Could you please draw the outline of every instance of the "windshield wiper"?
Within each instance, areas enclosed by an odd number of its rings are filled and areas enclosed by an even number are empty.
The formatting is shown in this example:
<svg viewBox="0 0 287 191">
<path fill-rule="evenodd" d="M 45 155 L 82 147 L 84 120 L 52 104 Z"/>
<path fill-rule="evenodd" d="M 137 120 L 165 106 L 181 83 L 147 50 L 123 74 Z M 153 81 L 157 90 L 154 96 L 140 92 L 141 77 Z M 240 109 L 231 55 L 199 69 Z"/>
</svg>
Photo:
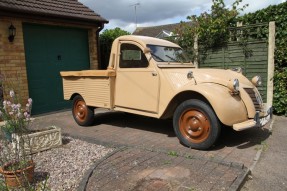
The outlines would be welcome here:
<svg viewBox="0 0 287 191">
<path fill-rule="evenodd" d="M 151 52 L 151 55 L 155 57 L 161 61 L 164 62 L 166 61 L 164 60 L 160 57 Z"/>
<path fill-rule="evenodd" d="M 172 56 L 166 55 L 164 55 L 173 61 L 178 62 L 178 60 L 175 60 L 177 59 L 170 57 Z"/>
</svg>

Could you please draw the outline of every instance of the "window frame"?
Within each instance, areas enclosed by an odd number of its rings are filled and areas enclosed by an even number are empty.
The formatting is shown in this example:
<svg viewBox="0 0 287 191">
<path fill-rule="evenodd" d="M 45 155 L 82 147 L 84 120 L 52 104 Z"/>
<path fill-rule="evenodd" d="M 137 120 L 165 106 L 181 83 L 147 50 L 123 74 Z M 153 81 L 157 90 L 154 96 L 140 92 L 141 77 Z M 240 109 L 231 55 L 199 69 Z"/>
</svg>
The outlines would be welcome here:
<svg viewBox="0 0 287 191">
<path fill-rule="evenodd" d="M 130 42 L 121 42 L 119 48 L 120 52 L 119 61 L 119 66 L 117 66 L 121 69 L 133 69 L 144 68 L 148 68 L 150 64 L 147 58 L 140 45 Z M 125 60 L 126 63 L 124 65 L 123 60 L 123 52 L 122 46 L 123 46 L 126 45 L 132 46 L 137 49 L 123 49 L 126 50 L 139 50 L 141 53 L 141 60 Z M 144 63 L 144 65 L 141 65 L 141 63 Z M 125 65 L 127 66 L 122 66 Z"/>
</svg>

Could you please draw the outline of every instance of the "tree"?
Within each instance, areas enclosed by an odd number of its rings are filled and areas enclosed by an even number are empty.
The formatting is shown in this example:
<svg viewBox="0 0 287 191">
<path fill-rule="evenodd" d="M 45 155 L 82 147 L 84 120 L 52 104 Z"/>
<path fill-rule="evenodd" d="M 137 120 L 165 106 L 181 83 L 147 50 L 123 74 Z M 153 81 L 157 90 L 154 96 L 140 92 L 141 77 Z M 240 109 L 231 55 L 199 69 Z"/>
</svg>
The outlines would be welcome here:
<svg viewBox="0 0 287 191">
<path fill-rule="evenodd" d="M 223 0 L 213 0 L 213 4 L 211 7 L 210 13 L 206 12 L 203 13 L 198 16 L 194 15 L 186 17 L 190 21 L 188 22 L 182 23 L 180 27 L 176 29 L 176 33 L 180 36 L 177 39 L 177 43 L 180 45 L 190 53 L 193 54 L 193 46 L 195 37 L 197 37 L 200 45 L 205 50 L 213 47 L 222 45 L 227 43 L 229 38 L 229 32 L 228 28 L 236 25 L 236 19 L 239 14 L 239 12 L 249 5 L 245 5 L 241 8 L 237 8 L 242 1 L 243 0 L 235 0 L 230 9 L 226 7 L 226 6 Z"/>
<path fill-rule="evenodd" d="M 100 35 L 99 40 L 100 40 L 101 58 L 100 57 L 101 63 L 101 68 L 103 69 L 107 68 L 109 60 L 109 56 L 111 51 L 112 44 L 115 39 L 120 36 L 127 35 L 131 34 L 130 33 L 121 29 L 117 27 L 118 28 L 112 29 L 107 29 L 101 34 Z"/>
</svg>

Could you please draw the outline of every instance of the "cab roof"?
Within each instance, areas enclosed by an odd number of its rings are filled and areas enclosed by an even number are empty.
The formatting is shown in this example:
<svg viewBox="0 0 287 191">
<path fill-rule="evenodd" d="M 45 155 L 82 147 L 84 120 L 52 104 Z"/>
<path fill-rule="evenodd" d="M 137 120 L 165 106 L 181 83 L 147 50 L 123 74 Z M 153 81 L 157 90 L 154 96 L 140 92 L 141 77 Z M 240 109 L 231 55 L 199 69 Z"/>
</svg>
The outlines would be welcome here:
<svg viewBox="0 0 287 191">
<path fill-rule="evenodd" d="M 146 44 L 152 45 L 156 45 L 172 47 L 178 47 L 180 46 L 176 44 L 169 41 L 157 38 L 145 36 L 131 35 L 125 35 L 117 38 L 116 40 L 123 41 L 134 41 L 139 43 L 143 45 L 144 46 L 148 45 Z"/>
</svg>

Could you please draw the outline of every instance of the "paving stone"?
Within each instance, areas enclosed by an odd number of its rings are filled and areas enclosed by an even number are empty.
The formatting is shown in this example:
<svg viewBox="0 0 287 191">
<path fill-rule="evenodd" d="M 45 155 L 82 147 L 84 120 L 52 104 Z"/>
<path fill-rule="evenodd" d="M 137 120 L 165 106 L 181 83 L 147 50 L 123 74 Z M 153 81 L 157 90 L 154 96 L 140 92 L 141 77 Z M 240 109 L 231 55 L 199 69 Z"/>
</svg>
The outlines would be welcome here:
<svg viewBox="0 0 287 191">
<path fill-rule="evenodd" d="M 129 148 L 123 152 L 116 153 L 115 155 L 126 155 L 121 157 L 113 156 L 111 158 L 104 161 L 94 170 L 94 173 L 89 180 L 87 187 L 87 191 L 100 190 L 176 190 L 180 189 L 183 190 L 187 190 L 187 188 L 195 188 L 198 190 L 217 190 L 217 188 L 228 188 L 237 177 L 241 175 L 243 171 L 235 167 L 223 165 L 211 161 L 194 159 L 190 159 L 180 156 L 172 156 L 165 153 L 158 153 L 141 149 Z M 109 163 L 113 163 L 113 159 L 117 159 L 117 165 L 113 168 Z M 139 156 L 148 156 L 143 159 Z"/>
</svg>

